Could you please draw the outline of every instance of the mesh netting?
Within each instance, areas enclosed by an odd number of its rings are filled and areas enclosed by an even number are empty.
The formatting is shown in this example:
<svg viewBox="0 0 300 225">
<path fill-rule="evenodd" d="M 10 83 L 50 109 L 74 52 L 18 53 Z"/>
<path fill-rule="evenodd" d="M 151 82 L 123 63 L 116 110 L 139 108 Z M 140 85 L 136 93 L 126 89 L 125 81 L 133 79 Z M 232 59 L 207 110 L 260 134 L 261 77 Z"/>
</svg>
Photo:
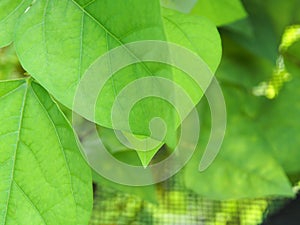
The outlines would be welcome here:
<svg viewBox="0 0 300 225">
<path fill-rule="evenodd" d="M 202 198 L 190 191 L 186 189 L 175 179 L 171 179 L 157 186 L 157 191 L 158 203 L 156 204 L 145 201 L 136 196 L 123 193 L 98 185 L 95 187 L 94 207 L 90 225 L 203 225 L 223 225 L 227 224 L 234 225 L 255 225 L 260 224 L 266 217 L 274 212 L 285 204 L 286 200 L 278 198 L 274 199 L 249 199 L 226 201 L 214 201 Z"/>
</svg>

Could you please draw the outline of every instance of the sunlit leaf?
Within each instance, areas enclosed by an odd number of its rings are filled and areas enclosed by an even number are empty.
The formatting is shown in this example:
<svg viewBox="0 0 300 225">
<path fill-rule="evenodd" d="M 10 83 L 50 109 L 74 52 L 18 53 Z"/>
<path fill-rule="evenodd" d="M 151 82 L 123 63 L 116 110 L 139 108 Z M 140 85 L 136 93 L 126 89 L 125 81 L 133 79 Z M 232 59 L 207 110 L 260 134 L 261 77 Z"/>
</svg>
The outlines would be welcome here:
<svg viewBox="0 0 300 225">
<path fill-rule="evenodd" d="M 0 47 L 6 46 L 7 45 L 11 43 L 13 39 L 14 29 L 17 22 L 21 14 L 23 14 L 32 1 L 33 0 L 1 0 L 0 5 Z"/>
<path fill-rule="evenodd" d="M 34 82 L 27 80 L 0 82 L 0 105 L 1 109 L 0 116 L 1 123 L 0 132 L 0 175 L 1 179 L 0 188 L 0 220 L 1 224 L 87 224 L 89 219 L 92 208 L 91 172 L 80 152 L 72 129 L 60 110 L 43 88 Z"/>
<path fill-rule="evenodd" d="M 79 1 L 65 0 L 57 2 L 40 0 L 34 3 L 28 12 L 23 15 L 18 26 L 15 43 L 20 60 L 25 69 L 61 102 L 69 107 L 72 106 L 74 95 L 79 81 L 84 72 L 98 57 L 114 47 L 120 46 L 125 43 L 142 40 L 165 40 L 165 36 L 161 18 L 159 2 L 154 0 L 141 3 L 139 0 L 134 0 L 129 3 L 96 0 L 86 4 Z M 142 63 L 127 68 L 116 74 L 103 89 L 103 95 L 96 108 L 97 112 L 97 123 L 106 127 L 112 127 L 111 120 L 111 107 L 119 91 L 132 81 L 138 78 L 151 75 L 172 78 L 166 67 L 160 64 Z M 166 108 L 164 104 L 149 100 L 137 105 L 133 111 L 134 119 L 130 119 L 130 123 L 133 133 L 144 135 L 149 135 L 148 121 L 151 115 L 160 113 L 168 125 L 174 123 L 174 118 Z M 207 57 L 207 62 L 215 71 L 220 55 L 219 49 L 211 49 L 211 56 Z M 217 33 L 214 31 L 210 36 L 215 46 L 219 45 Z M 197 31 L 193 36 L 201 34 L 200 39 L 206 32 Z M 203 51 L 202 55 L 208 56 L 209 53 Z M 116 20 L 121 22 L 116 24 Z"/>
</svg>

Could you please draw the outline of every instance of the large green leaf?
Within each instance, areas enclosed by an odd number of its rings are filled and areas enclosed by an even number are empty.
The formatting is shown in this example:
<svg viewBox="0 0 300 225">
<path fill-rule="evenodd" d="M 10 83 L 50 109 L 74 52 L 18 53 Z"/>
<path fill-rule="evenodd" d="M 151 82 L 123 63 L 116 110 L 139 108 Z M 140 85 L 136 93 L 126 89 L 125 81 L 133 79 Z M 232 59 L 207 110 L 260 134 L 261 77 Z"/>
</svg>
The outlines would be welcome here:
<svg viewBox="0 0 300 225">
<path fill-rule="evenodd" d="M 111 49 L 129 42 L 143 40 L 153 39 L 164 40 L 164 33 L 162 27 L 159 2 L 155 0 L 148 1 L 142 3 L 138 0 L 131 0 L 130 2 L 118 1 L 104 1 L 100 0 L 92 1 L 67 0 L 57 1 L 50 1 L 42 0 L 35 2 L 28 12 L 22 16 L 16 34 L 15 44 L 17 53 L 24 68 L 61 102 L 71 108 L 78 83 L 85 70 L 99 57 Z M 156 65 L 146 65 L 142 63 L 127 68 L 116 74 L 113 78 L 108 81 L 103 90 L 105 96 L 101 100 L 98 106 L 100 118 L 97 122 L 101 125 L 112 127 L 111 120 L 111 107 L 116 95 L 130 82 L 139 77 L 148 76 L 158 72 L 162 69 Z M 142 127 L 137 133 L 145 134 L 149 133 L 148 128 Z M 142 126 L 137 122 L 130 125 Z"/>
<path fill-rule="evenodd" d="M 21 14 L 23 14 L 26 9 L 30 4 L 33 0 L 2 0 L 0 3 L 0 47 L 6 46 L 7 45 L 12 42 L 13 38 L 14 30 L 16 23 L 19 18 Z"/>
<path fill-rule="evenodd" d="M 202 150 L 205 145 L 206 138 L 203 138 L 195 154 L 184 170 L 185 184 L 191 189 L 202 196 L 204 196 L 215 199 L 247 198 L 280 195 L 289 197 L 294 195 L 290 184 L 282 168 L 273 157 L 271 153 L 272 146 L 262 137 L 262 133 L 259 129 L 251 115 L 248 114 L 244 105 L 247 104 L 254 108 L 258 108 L 253 103 L 253 98 L 257 98 L 241 88 L 223 85 L 223 90 L 227 101 L 228 117 L 227 129 L 224 141 L 218 156 L 209 168 L 203 172 L 199 172 L 198 168 L 201 157 Z M 202 128 L 202 135 L 206 136 L 209 131 L 208 127 L 204 125 Z M 209 116 L 205 116 L 203 125 L 209 120 Z M 206 113 L 201 115 L 208 115 Z"/>
<path fill-rule="evenodd" d="M 15 43 L 16 49 L 23 67 L 62 103 L 71 109 L 78 83 L 84 72 L 97 58 L 111 49 L 129 42 L 152 39 L 165 40 L 161 19 L 159 1 L 153 0 L 142 3 L 138 0 L 133 0 L 129 2 L 119 1 L 104 1 L 100 0 L 92 1 L 65 0 L 61 1 L 48 1 L 42 0 L 34 3 L 30 10 L 22 17 L 18 27 Z M 163 72 L 165 76 L 169 76 L 163 67 L 151 64 L 140 63 L 126 68 L 115 75 L 107 83 L 102 91 L 96 108 L 97 122 L 101 125 L 112 128 L 111 115 L 111 109 L 117 95 L 126 85 L 137 78 L 152 75 Z M 164 104 L 156 104 L 150 99 L 136 106 L 132 113 L 135 117 L 131 121 L 131 128 L 134 133 L 145 135 L 149 135 L 148 121 L 154 116 L 163 117 L 169 129 L 173 130 L 174 119 L 170 115 L 170 110 L 165 109 Z M 119 130 L 125 129 L 119 122 Z"/>
<path fill-rule="evenodd" d="M 61 1 L 42 1 L 35 2 L 28 12 L 22 16 L 17 31 L 15 43 L 16 49 L 24 68 L 61 102 L 71 108 L 78 83 L 85 70 L 101 55 L 114 48 L 129 42 L 152 39 L 165 40 L 165 36 L 160 11 L 159 1 L 153 0 L 142 3 L 138 0 L 133 0 L 125 4 L 124 1 L 117 2 L 96 0 L 89 3 L 78 1 L 65 0 Z M 175 12 L 167 12 L 164 16 L 165 31 L 169 40 L 187 47 L 192 47 L 207 63 L 214 72 L 219 64 L 221 54 L 221 46 L 218 33 L 214 25 L 205 19 L 189 17 L 187 19 Z M 111 109 L 116 97 L 120 91 L 130 83 L 138 78 L 149 76 L 160 76 L 170 78 L 183 87 L 192 97 L 196 104 L 202 97 L 202 93 L 196 85 L 188 81 L 187 76 L 180 76 L 175 73 L 173 80 L 170 68 L 158 63 L 139 63 L 123 69 L 117 73 L 107 82 L 99 96 L 96 109 L 96 122 L 103 126 L 112 128 Z M 165 141 L 174 140 L 174 132 L 178 124 L 175 110 L 168 103 L 150 98 L 136 104 L 132 111 L 130 119 L 131 133 L 147 136 L 151 134 L 149 130 L 149 121 L 154 117 L 160 117 L 165 121 L 169 131 Z M 144 164 L 148 162 L 157 151 L 153 151 L 140 154 Z M 121 123 L 117 123 L 117 129 L 126 130 Z M 136 90 L 136 95 L 138 96 L 143 90 Z M 189 23 L 195 24 L 198 28 L 193 30 L 193 25 Z M 114 21 L 120 21 L 117 25 Z"/>
<path fill-rule="evenodd" d="M 21 80 L 0 82 L 0 105 L 1 109 L 0 116 L 1 123 L 0 132 L 0 175 L 1 179 L 0 188 L 0 224 L 88 224 L 92 206 L 92 185 L 90 169 L 83 158 L 78 147 L 73 131 L 62 113 L 44 89 L 34 82 L 28 80 Z"/>
<path fill-rule="evenodd" d="M 138 0 L 127 2 L 120 0 L 116 2 L 95 0 L 89 3 L 75 0 L 51 1 L 42 0 L 35 2 L 28 12 L 22 16 L 17 31 L 15 43 L 16 49 L 23 67 L 60 101 L 68 107 L 72 106 L 74 95 L 80 78 L 86 69 L 101 55 L 113 48 L 130 42 L 142 40 L 165 40 L 165 36 L 160 11 L 160 6 L 157 0 L 142 2 Z M 172 78 L 166 67 L 161 64 L 147 63 L 139 63 L 128 67 L 117 73 L 105 86 L 97 104 L 97 123 L 107 127 L 112 127 L 111 120 L 111 107 L 117 94 L 129 83 L 138 78 L 151 75 Z M 174 124 L 173 111 L 165 109 L 167 104 L 155 103 L 152 98 L 139 105 L 133 110 L 134 118 L 129 121 L 133 132 L 142 135 L 150 135 L 148 121 L 151 116 L 163 114 L 161 117 L 166 119 L 167 124 Z M 202 54 L 214 72 L 220 58 L 220 49 L 217 32 L 214 30 L 210 37 L 217 48 L 208 49 L 204 47 Z M 198 31 L 192 36 L 199 36 L 201 40 L 207 28 L 202 31 Z M 171 31 L 168 36 L 173 36 Z M 202 95 L 198 95 L 198 101 Z"/>
</svg>

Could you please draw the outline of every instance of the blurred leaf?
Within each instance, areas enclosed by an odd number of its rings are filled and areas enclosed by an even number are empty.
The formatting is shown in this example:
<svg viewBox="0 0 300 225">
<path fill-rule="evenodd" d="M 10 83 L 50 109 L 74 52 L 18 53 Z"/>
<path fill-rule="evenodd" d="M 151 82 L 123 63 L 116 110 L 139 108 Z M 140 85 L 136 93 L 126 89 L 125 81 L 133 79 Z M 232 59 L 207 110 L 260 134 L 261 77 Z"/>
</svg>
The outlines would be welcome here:
<svg viewBox="0 0 300 225">
<path fill-rule="evenodd" d="M 235 43 L 226 33 L 222 33 L 223 55 L 222 61 L 216 74 L 218 80 L 224 83 L 230 83 L 230 85 L 242 87 L 247 89 L 247 91 L 251 92 L 253 87 L 259 84 L 259 82 L 269 79 L 272 75 L 274 69 L 274 65 L 270 61 L 263 58 L 257 56 L 245 49 Z"/>
<path fill-rule="evenodd" d="M 299 163 L 300 153 L 299 149 L 300 143 L 299 137 L 300 133 L 300 126 L 298 122 L 300 113 L 299 93 L 300 77 L 299 78 L 300 70 L 300 41 L 293 44 L 282 52 L 284 57 L 284 63 L 287 70 L 291 75 L 290 81 L 286 82 L 279 93 L 278 97 L 271 101 L 265 101 L 262 114 L 258 121 L 264 134 L 271 144 L 276 159 L 278 160 L 289 175 L 296 176 L 300 173 L 300 165 Z"/>
<path fill-rule="evenodd" d="M 97 129 L 99 137 L 106 148 L 116 159 L 129 165 L 140 166 L 144 165 L 141 160 L 138 156 L 137 151 L 129 149 L 121 143 L 119 139 L 115 135 L 114 130 L 108 128 L 97 126 Z M 152 185 L 141 187 L 128 186 L 116 183 L 105 178 L 93 170 L 93 181 L 102 186 L 108 187 L 118 191 L 135 195 L 139 197 L 144 200 L 155 203 L 157 202 L 156 196 L 155 185 Z M 82 140 L 82 142 L 86 144 L 87 141 L 90 141 L 88 136 L 89 134 L 89 129 L 84 129 L 84 123 L 79 130 L 83 132 L 78 135 Z M 109 163 L 102 162 L 102 167 L 110 167 L 113 166 Z M 130 174 L 127 175 L 130 177 Z"/>
<path fill-rule="evenodd" d="M 182 13 L 189 13 L 197 2 L 197 0 L 161 0 L 161 5 L 166 8 L 172 9 Z"/>
<path fill-rule="evenodd" d="M 291 76 L 298 77 L 299 77 L 300 73 L 300 41 L 297 41 L 291 46 L 283 53 L 284 57 L 284 61 L 287 71 L 293 75 Z"/>
<path fill-rule="evenodd" d="M 261 127 L 262 132 L 272 146 L 275 157 L 283 167 L 287 173 L 293 173 L 300 172 L 300 162 L 299 164 L 300 153 L 299 149 L 300 143 L 299 134 L 300 136 L 300 130 L 299 117 L 300 113 L 299 90 L 300 80 L 299 73 L 293 76 L 291 81 L 285 83 L 277 98 L 273 100 L 265 100 L 263 107 L 261 116 L 258 122 Z"/>
<path fill-rule="evenodd" d="M 256 0 L 243 0 L 243 3 L 248 14 L 248 18 L 231 25 L 225 28 L 230 31 L 232 37 L 235 41 L 259 56 L 262 56 L 271 61 L 275 64 L 278 56 L 278 50 L 284 30 L 287 26 L 300 22 L 300 15 L 299 11 L 300 5 L 300 1 L 296 0 L 285 1 L 277 0 L 268 0 L 264 1 Z"/>
<path fill-rule="evenodd" d="M 225 27 L 226 34 L 231 37 L 234 41 L 256 55 L 260 57 L 264 57 L 266 59 L 270 61 L 275 65 L 276 60 L 278 56 L 278 49 L 280 42 L 280 37 L 276 36 L 275 32 L 272 26 L 272 23 L 267 16 L 263 12 L 259 13 L 259 11 L 263 11 L 258 7 L 257 12 L 253 15 L 249 13 L 249 18 L 244 19 Z"/>
<path fill-rule="evenodd" d="M 235 21 L 243 18 L 247 16 L 247 14 L 240 0 L 215 0 L 211 1 L 205 0 L 198 0 L 197 3 L 193 9 L 192 8 L 191 14 L 196 15 L 198 15 L 206 17 L 213 21 L 217 26 L 221 26 Z"/>
<path fill-rule="evenodd" d="M 156 189 L 155 185 L 143 186 L 128 186 L 116 183 L 106 179 L 95 172 L 93 172 L 93 180 L 100 185 L 106 187 L 125 193 L 131 194 L 139 197 L 144 200 L 148 201 L 152 203 L 157 203 L 157 200 Z M 121 153 L 119 154 L 123 154 L 116 157 L 118 157 L 123 161 L 127 161 L 127 163 L 133 162 L 133 158 L 135 163 L 137 158 L 137 157 L 136 153 L 132 151 L 131 153 L 126 153 L 126 155 Z"/>
<path fill-rule="evenodd" d="M 99 135 L 99 137 L 105 146 L 110 152 L 110 153 L 115 154 L 115 153 L 128 151 L 128 148 L 122 144 L 118 138 L 117 138 L 113 129 L 105 128 L 106 127 L 97 126 L 97 130 Z"/>
<path fill-rule="evenodd" d="M 228 115 L 228 121 L 226 135 L 219 154 L 215 160 L 209 168 L 202 173 L 198 170 L 201 153 L 204 146 L 203 138 L 195 154 L 184 170 L 186 186 L 200 195 L 210 198 L 215 199 L 248 198 L 256 198 L 266 196 L 284 196 L 289 197 L 293 196 L 292 188 L 283 170 L 270 153 L 271 146 L 262 136 L 254 119 L 244 113 L 243 105 L 247 104 L 251 104 L 251 99 L 256 98 L 242 89 L 235 87 L 223 85 L 223 89 L 227 103 Z M 208 136 L 209 130 L 207 127 L 202 130 L 205 136 Z M 205 117 L 205 122 L 208 118 L 209 117 Z"/>
</svg>

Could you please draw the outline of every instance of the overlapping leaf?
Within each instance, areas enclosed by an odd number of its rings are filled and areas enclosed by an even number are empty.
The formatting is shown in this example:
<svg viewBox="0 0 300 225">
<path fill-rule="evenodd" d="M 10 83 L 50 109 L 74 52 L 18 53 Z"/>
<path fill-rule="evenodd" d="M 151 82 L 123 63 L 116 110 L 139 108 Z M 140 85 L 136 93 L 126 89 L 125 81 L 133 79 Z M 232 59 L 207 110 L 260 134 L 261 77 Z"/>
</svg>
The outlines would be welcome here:
<svg viewBox="0 0 300 225">
<path fill-rule="evenodd" d="M 33 0 L 12 0 L 14 1 L 8 0 L 2 0 L 0 3 L 0 47 L 6 46 L 7 45 L 12 42 L 13 38 L 14 30 L 16 24 L 19 18 L 30 4 Z"/>
<path fill-rule="evenodd" d="M 214 1 L 198 0 L 196 5 L 194 7 L 191 12 L 192 14 L 204 16 L 210 19 L 218 26 L 219 26 L 230 23 L 243 18 L 247 16 L 247 14 L 240 0 L 218 0 Z"/>
<path fill-rule="evenodd" d="M 224 58 L 217 73 L 219 79 L 225 96 L 228 120 L 225 138 L 219 154 L 216 159 L 206 171 L 202 172 L 198 172 L 199 161 L 207 140 L 210 126 L 208 121 L 211 119 L 207 111 L 207 106 L 200 108 L 202 123 L 202 134 L 200 143 L 196 154 L 186 168 L 184 174 L 186 185 L 200 195 L 216 199 L 256 197 L 279 195 L 286 196 L 293 196 L 292 188 L 285 173 L 286 165 L 295 166 L 298 155 L 295 151 L 292 158 L 290 154 L 297 148 L 297 144 L 291 140 L 297 136 L 297 132 L 290 132 L 286 135 L 282 135 L 278 134 L 292 124 L 293 119 L 288 117 L 282 117 L 286 108 L 280 103 L 280 110 L 276 106 L 278 102 L 268 100 L 261 97 L 254 96 L 251 89 L 261 81 L 271 76 L 273 69 L 272 63 L 260 58 L 256 57 L 239 47 L 229 40 L 224 36 Z M 292 103 L 290 114 L 297 114 L 297 105 Z M 296 122 L 292 127 L 293 131 L 299 130 L 299 125 Z M 282 102 L 289 104 L 290 99 L 285 98 Z M 281 148 L 276 150 L 274 144 Z M 292 143 L 287 145 L 287 142 Z M 284 164 L 282 162 L 286 160 Z"/>
<path fill-rule="evenodd" d="M 165 40 L 164 31 L 170 40 L 194 50 L 207 62 L 211 69 L 215 71 L 221 56 L 221 47 L 218 33 L 213 24 L 205 20 L 192 17 L 185 18 L 178 13 L 170 11 L 164 14 L 165 31 L 163 28 L 158 1 L 149 1 L 143 5 L 137 0 L 124 4 L 123 0 L 119 3 L 108 1 L 101 1 L 83 2 L 66 0 L 57 2 L 41 0 L 35 3 L 23 16 L 18 27 L 15 43 L 18 55 L 24 68 L 61 102 L 71 108 L 78 83 L 85 70 L 89 67 L 91 63 L 101 55 L 113 48 L 134 41 L 152 39 Z M 111 79 L 105 87 L 102 93 L 104 93 L 96 108 L 97 112 L 98 123 L 107 127 L 112 127 L 111 120 L 111 107 L 118 92 L 130 82 L 140 77 L 158 75 L 170 77 L 168 70 L 165 66 L 142 63 L 125 69 Z M 149 134 L 148 122 L 154 116 L 158 116 L 164 119 L 171 131 L 174 123 L 171 111 L 165 109 L 171 107 L 163 102 L 155 103 L 151 100 L 140 105 L 133 110 L 134 117 L 129 121 L 134 133 L 145 135 Z M 186 78 L 175 78 L 175 82 L 181 84 L 185 90 L 189 92 L 197 103 L 203 94 L 196 88 L 191 88 L 190 82 L 186 85 Z M 197 24 L 199 29 L 193 30 L 193 24 Z M 111 15 L 118 15 L 112 22 Z M 115 20 L 121 21 L 116 25 Z M 147 162 L 151 157 L 146 156 Z"/>
<path fill-rule="evenodd" d="M 206 17 L 207 18 L 214 22 L 217 26 L 221 26 L 235 21 L 244 18 L 247 14 L 240 0 L 217 0 L 213 1 L 197 0 L 160 0 L 163 7 L 169 8 L 183 13 Z"/>
<path fill-rule="evenodd" d="M 94 60 L 111 49 L 129 42 L 150 39 L 166 40 L 161 19 L 159 2 L 154 0 L 143 3 L 137 0 L 131 1 L 130 3 L 105 1 L 93 1 L 88 4 L 78 1 L 64 0 L 59 2 L 42 0 L 35 3 L 26 14 L 22 17 L 18 27 L 15 43 L 18 55 L 24 68 L 61 102 L 71 108 L 78 82 L 85 71 Z M 99 102 L 97 116 L 99 124 L 108 127 L 112 127 L 111 120 L 111 106 L 120 90 L 130 82 L 140 77 L 154 75 L 170 76 L 163 65 L 141 63 L 123 70 L 107 83 L 103 91 L 105 95 Z M 156 104 L 160 107 L 153 107 L 153 100 L 152 102 L 143 104 L 135 110 L 135 119 L 130 121 L 134 133 L 145 135 L 149 134 L 147 118 L 158 112 L 168 112 L 164 108 L 162 103 Z M 206 57 L 208 65 L 212 65 L 211 69 L 215 70 L 220 58 L 220 50 L 217 33 L 213 32 L 210 37 L 217 48 L 210 49 L 210 58 Z M 164 118 L 170 124 L 174 122 L 169 112 Z M 199 30 L 195 35 L 200 37 L 208 32 Z"/>
</svg>

